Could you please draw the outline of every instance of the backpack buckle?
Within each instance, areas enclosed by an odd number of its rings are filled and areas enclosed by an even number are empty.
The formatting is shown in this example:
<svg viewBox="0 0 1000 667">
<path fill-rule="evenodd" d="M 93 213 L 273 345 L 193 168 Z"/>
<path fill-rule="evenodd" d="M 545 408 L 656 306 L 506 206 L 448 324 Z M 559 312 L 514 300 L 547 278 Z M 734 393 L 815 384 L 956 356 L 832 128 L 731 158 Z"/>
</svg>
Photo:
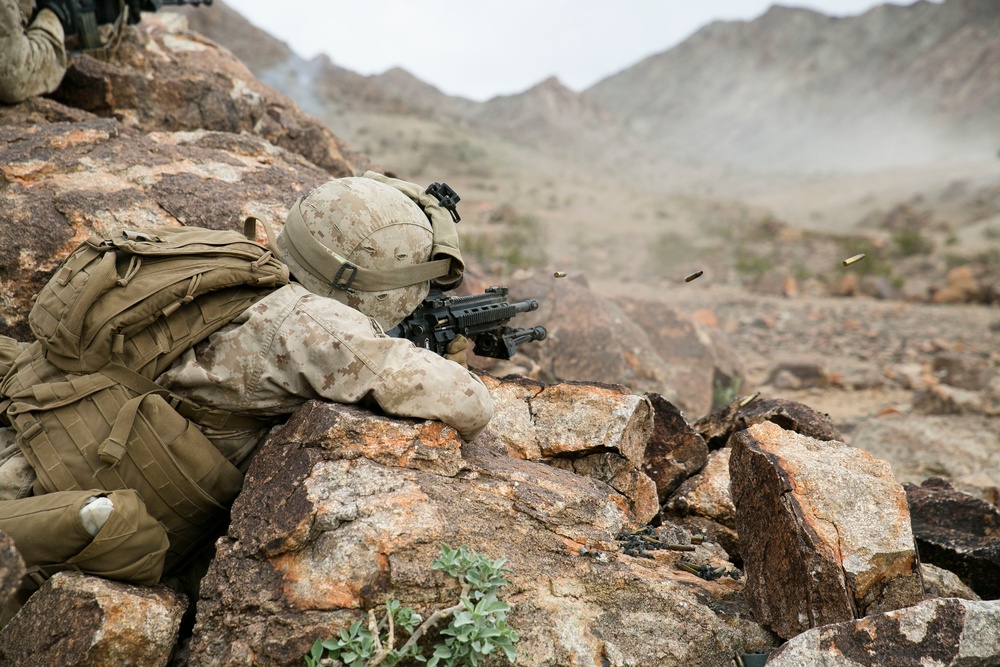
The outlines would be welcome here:
<svg viewBox="0 0 1000 667">
<path fill-rule="evenodd" d="M 339 269 L 332 280 L 332 287 L 346 291 L 350 291 L 351 286 L 357 276 L 359 268 L 349 262 L 345 262 Z M 342 277 L 346 270 L 350 270 L 350 274 L 342 281 Z"/>
</svg>

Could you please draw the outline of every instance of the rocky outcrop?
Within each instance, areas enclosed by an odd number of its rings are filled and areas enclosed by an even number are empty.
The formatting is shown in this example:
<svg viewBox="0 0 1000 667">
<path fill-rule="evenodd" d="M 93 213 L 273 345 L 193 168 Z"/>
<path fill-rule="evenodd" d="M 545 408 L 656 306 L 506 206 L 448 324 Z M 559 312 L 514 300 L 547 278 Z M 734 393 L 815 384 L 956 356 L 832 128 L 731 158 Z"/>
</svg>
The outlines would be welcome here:
<svg viewBox="0 0 1000 667">
<path fill-rule="evenodd" d="M 747 581 L 745 596 L 757 620 L 786 639 L 812 628 L 916 604 L 924 597 L 904 490 L 896 483 L 887 464 L 842 443 L 808 438 L 765 421 L 738 433 L 732 438 L 731 491 L 736 510 L 736 523 Z"/>
<path fill-rule="evenodd" d="M 247 68 L 227 50 L 187 29 L 182 16 L 152 14 L 127 32 L 114 60 L 106 62 L 82 55 L 72 59 L 63 84 L 52 99 L 35 98 L 18 105 L 0 107 L 0 274 L 4 276 L 0 333 L 28 340 L 24 321 L 33 297 L 65 255 L 92 234 L 107 234 L 126 226 L 194 225 L 215 228 L 239 229 L 246 215 L 259 215 L 279 227 L 292 201 L 332 177 L 355 174 L 371 166 L 370 159 L 352 152 L 323 125 L 301 111 L 292 100 L 257 81 Z"/>
<path fill-rule="evenodd" d="M 652 303 L 635 299 L 621 299 L 622 311 L 642 328 L 650 339 L 658 356 L 666 366 L 669 386 L 679 392 L 677 401 L 692 417 L 704 415 L 714 409 L 718 389 L 736 383 L 741 386 L 747 384 L 742 367 L 721 330 L 703 325 L 692 316 L 660 303 Z"/>
<path fill-rule="evenodd" d="M 924 602 L 907 608 L 874 615 L 859 620 L 843 622 L 809 630 L 791 640 L 770 656 L 767 662 L 768 667 L 800 667 L 804 665 L 823 665 L 827 667 L 855 667 L 859 665 L 891 665 L 901 667 L 921 667 L 932 664 L 942 667 L 988 667 L 1000 663 L 1000 603 L 971 601 L 956 599 L 938 599 Z"/>
<path fill-rule="evenodd" d="M 646 449 L 653 427 L 653 407 L 647 398 L 635 395 L 621 386 L 566 383 L 550 385 L 514 378 L 504 382 L 485 375 L 484 381 L 495 397 L 495 413 L 488 432 L 513 456 L 530 461 L 541 461 L 606 483 L 626 497 L 635 516 L 642 524 L 651 520 L 660 512 L 655 483 L 644 471 Z"/>
<path fill-rule="evenodd" d="M 905 484 L 906 494 L 910 509 L 912 527 L 922 559 L 954 573 L 979 595 L 985 599 L 1000 599 L 1000 510 L 981 499 L 955 489 L 946 481 L 940 478 L 930 478 L 919 486 Z"/>
<path fill-rule="evenodd" d="M 697 421 L 694 425 L 695 429 L 713 449 L 725 446 L 732 435 L 753 425 L 765 422 L 770 422 L 790 431 L 820 440 L 842 440 L 841 435 L 828 415 L 821 413 L 802 403 L 778 398 L 765 398 L 754 394 L 736 400 Z"/>
<path fill-rule="evenodd" d="M 0 664 L 27 667 L 104 665 L 154 667 L 166 665 L 173 654 L 182 617 L 188 605 L 188 600 L 164 587 L 136 586 L 67 571 L 54 575 L 27 602 L 25 606 L 0 632 Z"/>
<path fill-rule="evenodd" d="M 646 444 L 643 472 L 651 478 L 656 485 L 659 500 L 661 504 L 687 479 L 704 468 L 708 460 L 708 452 L 706 442 L 692 427 L 678 408 L 658 394 L 646 393 L 654 412 L 653 431 Z"/>
<path fill-rule="evenodd" d="M 313 403 L 300 410 L 285 427 L 273 433 L 251 465 L 244 490 L 233 509 L 233 522 L 203 583 L 192 647 L 192 665 L 293 665 L 317 638 L 330 636 L 386 599 L 397 598 L 426 615 L 456 593 L 430 565 L 440 544 L 468 545 L 479 553 L 508 559 L 510 585 L 502 594 L 514 606 L 508 621 L 520 635 L 518 665 L 591 664 L 725 665 L 736 652 L 769 645 L 766 633 L 739 613 L 738 583 L 727 576 L 711 583 L 673 567 L 683 554 L 659 550 L 654 558 L 625 556 L 619 549 L 615 536 L 640 525 L 627 499 L 606 483 L 540 462 L 510 456 L 494 424 L 474 443 L 463 445 L 454 431 L 437 423 L 389 419 L 350 407 Z M 583 403 L 583 388 L 563 397 L 562 411 L 571 422 L 575 405 Z M 506 402 L 523 402 L 492 388 L 503 414 Z M 715 599 L 717 612 L 704 605 Z"/>
<path fill-rule="evenodd" d="M 105 117 L 113 117 L 128 125 L 151 131 L 165 130 L 173 132 L 199 130 L 253 134 L 303 157 L 333 176 L 348 176 L 364 172 L 371 164 L 367 158 L 351 151 L 322 124 L 302 111 L 290 98 L 259 82 L 243 63 L 217 44 L 188 29 L 186 19 L 176 13 L 144 14 L 138 29 L 127 31 L 113 60 L 108 62 L 85 56 L 74 57 L 54 98 L 67 105 Z"/>
<path fill-rule="evenodd" d="M 549 382 L 561 380 L 592 381 L 596 379 L 625 385 L 633 390 L 657 393 L 689 414 L 704 415 L 712 409 L 713 392 L 717 381 L 740 377 L 740 371 L 731 362 L 725 339 L 706 334 L 690 317 L 662 305 L 631 301 L 615 302 L 599 297 L 586 286 L 572 281 L 555 281 L 541 274 L 509 281 L 512 297 L 537 299 L 541 305 L 537 310 L 518 316 L 518 326 L 544 325 L 549 331 L 544 346 L 524 346 L 524 353 L 539 365 L 541 379 Z"/>
</svg>

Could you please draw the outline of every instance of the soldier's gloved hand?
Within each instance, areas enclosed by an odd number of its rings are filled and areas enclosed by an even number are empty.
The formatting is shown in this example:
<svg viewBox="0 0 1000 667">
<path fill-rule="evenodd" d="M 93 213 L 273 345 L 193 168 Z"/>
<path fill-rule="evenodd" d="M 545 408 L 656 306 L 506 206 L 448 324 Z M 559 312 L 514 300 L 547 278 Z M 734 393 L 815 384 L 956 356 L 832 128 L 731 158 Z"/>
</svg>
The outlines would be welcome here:
<svg viewBox="0 0 1000 667">
<path fill-rule="evenodd" d="M 467 368 L 467 350 L 469 346 L 469 340 L 464 336 L 460 334 L 448 344 L 444 358 L 455 362 Z"/>
<path fill-rule="evenodd" d="M 72 35 L 76 33 L 75 18 L 68 0 L 42 0 L 36 4 L 38 11 L 47 9 L 56 15 L 60 22 L 66 35 Z"/>
</svg>

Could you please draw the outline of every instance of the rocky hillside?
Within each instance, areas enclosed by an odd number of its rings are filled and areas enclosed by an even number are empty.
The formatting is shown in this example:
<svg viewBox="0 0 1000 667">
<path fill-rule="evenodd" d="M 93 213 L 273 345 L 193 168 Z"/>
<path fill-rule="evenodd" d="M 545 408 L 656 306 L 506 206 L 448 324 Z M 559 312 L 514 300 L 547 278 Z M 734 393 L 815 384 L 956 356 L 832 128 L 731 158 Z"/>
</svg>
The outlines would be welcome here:
<svg viewBox="0 0 1000 667">
<path fill-rule="evenodd" d="M 856 17 L 832 18 L 810 10 L 775 6 L 753 22 L 722 22 L 711 24 L 675 48 L 649 58 L 587 90 L 584 97 L 614 112 L 644 138 L 662 150 L 696 159 L 775 169 L 820 168 L 866 168 L 925 161 L 945 156 L 993 155 L 1000 146 L 1000 5 L 990 0 L 947 0 L 941 4 L 920 2 L 905 7 L 887 3 Z"/>
<path fill-rule="evenodd" d="M 745 295 L 714 313 L 695 281 L 682 310 L 664 305 L 662 283 L 618 284 L 626 296 L 611 302 L 590 288 L 586 274 L 557 279 L 550 270 L 503 276 L 515 298 L 538 298 L 542 306 L 515 323 L 547 325 L 550 335 L 505 365 L 471 359 L 496 404 L 494 420 L 472 444 L 438 422 L 398 419 L 359 407 L 310 402 L 272 432 L 251 463 L 228 525 L 194 562 L 153 587 L 132 586 L 68 571 L 51 577 L 0 632 L 0 665 L 291 666 L 338 651 L 342 663 L 390 664 L 390 648 L 415 647 L 425 656 L 492 652 L 480 665 L 729 666 L 768 654 L 770 666 L 882 664 L 984 667 L 1000 663 L 1000 512 L 996 507 L 999 395 L 993 311 L 982 305 L 872 303 Z M 338 125 L 325 126 L 174 14 L 162 13 L 130 29 L 113 63 L 76 57 L 59 92 L 0 110 L 0 333 L 26 339 L 31 297 L 78 242 L 133 226 L 197 225 L 233 229 L 250 213 L 279 225 L 290 202 L 316 184 L 378 165 L 343 142 Z M 533 229 L 530 219 L 505 207 L 473 207 L 463 199 L 463 248 L 476 216 L 486 226 Z M 470 132 L 459 137 L 480 180 L 517 162 Z M 806 404 L 852 390 L 869 391 L 865 419 L 833 417 Z M 309 67 L 343 77 L 324 94 L 329 100 L 354 89 L 376 91 L 357 104 L 382 104 L 371 78 L 352 76 L 319 57 Z M 8 599 L 25 573 L 15 544 L 0 533 L 0 603 Z M 629 217 L 618 190 L 615 196 L 572 203 L 543 193 L 552 212 L 609 206 L 601 225 Z M 539 111 L 585 109 L 553 81 L 525 94 Z M 923 200 L 876 222 L 888 232 L 924 223 Z M 734 243 L 803 238 L 772 220 Z M 489 266 L 473 260 L 464 290 L 477 291 L 499 280 Z M 703 200 L 695 207 L 705 219 L 726 221 L 731 204 Z M 261 63 L 274 72 L 295 59 L 262 44 Z M 979 217 L 996 211 L 993 189 L 956 195 L 980 201 Z M 407 86 L 425 103 L 434 94 L 397 71 L 381 77 Z M 775 352 L 813 351 L 832 363 L 778 358 Z M 816 238 L 811 260 L 842 257 Z M 539 115 L 512 113 L 505 122 L 531 124 Z M 380 121 L 404 134 L 412 129 L 387 114 Z M 932 339 L 912 338 L 928 320 Z M 842 355 L 867 362 L 861 367 L 841 365 Z"/>
<path fill-rule="evenodd" d="M 194 28 L 232 48 L 262 78 L 292 94 L 289 79 L 283 83 L 276 73 L 295 71 L 299 84 L 306 80 L 333 105 L 361 105 L 367 110 L 466 120 L 509 139 L 564 149 L 569 145 L 592 152 L 631 141 L 633 154 L 660 155 L 700 163 L 723 163 L 765 170 L 859 169 L 924 162 L 931 159 L 994 155 L 1000 143 L 1000 8 L 993 0 L 947 0 L 941 4 L 922 1 L 906 6 L 885 4 L 856 17 L 836 18 L 805 9 L 775 6 L 755 21 L 715 22 L 672 49 L 650 57 L 577 95 L 550 79 L 521 94 L 501 97 L 480 104 L 445 95 L 399 70 L 365 78 L 325 64 L 306 63 L 221 5 L 208 12 L 189 12 Z"/>
</svg>

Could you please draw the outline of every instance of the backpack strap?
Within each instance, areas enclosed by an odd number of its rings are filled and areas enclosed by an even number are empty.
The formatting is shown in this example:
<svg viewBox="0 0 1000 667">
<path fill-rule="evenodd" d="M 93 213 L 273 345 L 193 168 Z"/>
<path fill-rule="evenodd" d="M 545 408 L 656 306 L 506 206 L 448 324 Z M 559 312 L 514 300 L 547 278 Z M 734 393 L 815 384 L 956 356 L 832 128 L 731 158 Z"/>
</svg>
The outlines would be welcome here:
<svg viewBox="0 0 1000 667">
<path fill-rule="evenodd" d="M 157 383 L 117 363 L 109 362 L 98 372 L 125 386 L 142 397 L 154 393 L 164 396 L 175 410 L 186 418 L 202 426 L 217 430 L 242 429 L 250 430 L 270 427 L 275 421 L 271 419 L 264 419 L 235 414 L 221 409 L 203 407 L 192 401 L 175 395 Z"/>
</svg>

